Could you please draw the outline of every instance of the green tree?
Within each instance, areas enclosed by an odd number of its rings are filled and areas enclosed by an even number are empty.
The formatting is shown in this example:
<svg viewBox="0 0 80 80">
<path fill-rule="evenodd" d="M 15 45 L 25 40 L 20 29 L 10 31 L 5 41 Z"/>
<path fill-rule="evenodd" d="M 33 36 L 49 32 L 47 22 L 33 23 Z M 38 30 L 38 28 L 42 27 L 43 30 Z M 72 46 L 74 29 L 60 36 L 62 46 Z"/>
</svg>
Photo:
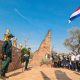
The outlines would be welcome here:
<svg viewBox="0 0 80 80">
<path fill-rule="evenodd" d="M 21 53 L 22 55 L 23 53 L 23 55 L 27 53 L 27 48 L 22 48 Z"/>
</svg>

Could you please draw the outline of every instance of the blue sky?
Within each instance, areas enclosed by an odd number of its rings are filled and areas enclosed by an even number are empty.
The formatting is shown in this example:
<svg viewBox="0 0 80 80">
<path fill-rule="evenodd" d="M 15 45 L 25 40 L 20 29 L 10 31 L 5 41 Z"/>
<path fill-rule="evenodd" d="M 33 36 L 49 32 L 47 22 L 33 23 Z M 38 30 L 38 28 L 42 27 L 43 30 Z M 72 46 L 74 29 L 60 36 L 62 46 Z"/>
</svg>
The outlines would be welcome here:
<svg viewBox="0 0 80 80">
<path fill-rule="evenodd" d="M 37 49 L 47 33 L 47 32 L 50 28 L 52 31 L 52 35 L 51 44 L 54 46 L 56 51 L 64 52 L 65 51 L 66 53 L 67 49 L 66 49 L 63 44 L 66 37 L 67 39 L 68 35 L 68 31 L 67 33 L 68 29 L 69 29 L 73 27 L 80 27 L 80 18 L 75 19 L 72 23 L 69 24 L 68 21 L 69 17 L 75 10 L 76 9 L 80 6 L 80 0 L 0 0 L 0 39 L 3 39 L 3 35 L 6 29 L 9 28 L 11 30 L 11 34 L 12 33 L 16 36 L 18 40 L 18 44 L 20 43 L 24 43 L 24 39 L 27 39 L 28 43 L 27 41 L 28 46 L 31 46 L 33 51 Z"/>
</svg>

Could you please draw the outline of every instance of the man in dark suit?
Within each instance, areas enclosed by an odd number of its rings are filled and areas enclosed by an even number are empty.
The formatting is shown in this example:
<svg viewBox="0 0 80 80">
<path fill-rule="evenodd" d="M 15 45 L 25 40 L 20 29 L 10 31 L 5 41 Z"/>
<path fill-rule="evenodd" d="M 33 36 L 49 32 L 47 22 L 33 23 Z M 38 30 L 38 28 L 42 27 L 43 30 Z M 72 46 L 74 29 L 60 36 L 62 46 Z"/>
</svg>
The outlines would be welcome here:
<svg viewBox="0 0 80 80">
<path fill-rule="evenodd" d="M 0 72 L 1 76 L 2 77 L 6 77 L 5 74 L 8 70 L 9 64 L 10 63 L 12 62 L 12 38 L 14 37 L 11 33 L 8 37 L 8 40 L 4 41 L 3 45 L 2 46 L 2 67 Z"/>
</svg>

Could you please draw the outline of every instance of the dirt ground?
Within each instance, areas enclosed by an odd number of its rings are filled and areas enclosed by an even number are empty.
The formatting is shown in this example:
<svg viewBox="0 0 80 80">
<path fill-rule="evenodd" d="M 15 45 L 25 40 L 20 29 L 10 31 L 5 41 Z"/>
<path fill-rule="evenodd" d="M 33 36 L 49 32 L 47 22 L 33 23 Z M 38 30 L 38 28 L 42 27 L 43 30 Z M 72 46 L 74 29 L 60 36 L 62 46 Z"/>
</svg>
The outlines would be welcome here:
<svg viewBox="0 0 80 80">
<path fill-rule="evenodd" d="M 28 71 L 23 71 L 22 68 L 18 70 L 8 73 L 7 74 L 7 75 L 9 78 L 3 80 L 80 80 L 80 73 L 73 71 L 63 68 L 53 68 L 45 66 L 41 67 L 37 67 L 31 68 L 30 67 Z"/>
</svg>

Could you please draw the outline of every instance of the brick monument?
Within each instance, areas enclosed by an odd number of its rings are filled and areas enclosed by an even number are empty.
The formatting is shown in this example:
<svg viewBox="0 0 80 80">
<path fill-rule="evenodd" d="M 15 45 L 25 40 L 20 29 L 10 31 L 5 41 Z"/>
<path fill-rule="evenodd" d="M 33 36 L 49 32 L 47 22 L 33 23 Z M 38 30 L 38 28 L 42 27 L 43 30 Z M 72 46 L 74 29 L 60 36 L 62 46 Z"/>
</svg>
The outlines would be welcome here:
<svg viewBox="0 0 80 80">
<path fill-rule="evenodd" d="M 40 66 L 40 64 L 42 57 L 46 55 L 47 54 L 51 54 L 50 46 L 52 45 L 50 45 L 51 39 L 51 31 L 49 30 L 45 38 L 40 45 L 40 46 L 37 51 L 34 52 L 34 55 L 30 63 L 32 66 Z"/>
</svg>

